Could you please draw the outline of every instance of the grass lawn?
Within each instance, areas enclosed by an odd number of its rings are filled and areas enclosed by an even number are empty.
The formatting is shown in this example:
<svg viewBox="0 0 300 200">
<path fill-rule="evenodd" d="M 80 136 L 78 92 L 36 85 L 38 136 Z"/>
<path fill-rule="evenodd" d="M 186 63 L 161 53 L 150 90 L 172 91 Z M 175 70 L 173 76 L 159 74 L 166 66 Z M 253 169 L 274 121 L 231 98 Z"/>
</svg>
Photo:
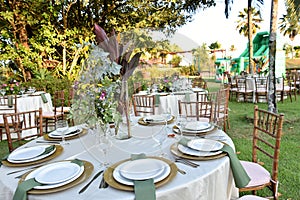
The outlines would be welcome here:
<svg viewBox="0 0 300 200">
<path fill-rule="evenodd" d="M 300 95 L 298 95 L 298 100 L 291 103 L 289 99 L 285 100 L 284 103 L 279 102 L 277 105 L 278 111 L 285 114 L 285 117 L 283 129 L 283 134 L 281 142 L 281 148 L 279 164 L 279 192 L 281 193 L 280 200 L 300 200 L 300 166 L 299 162 L 300 154 Z M 234 142 L 237 150 L 239 159 L 244 160 L 251 160 L 252 152 L 251 154 L 252 139 L 253 117 L 254 103 L 239 103 L 233 100 L 229 103 L 230 130 L 229 128 L 227 132 Z M 7 154 L 7 145 L 5 140 L 0 143 L 0 156 Z M 208 83 L 210 91 L 215 91 L 221 85 L 211 80 Z M 267 109 L 267 103 L 258 103 L 259 108 Z M 270 194 L 267 188 L 264 190 L 258 193 L 258 195 L 263 194 Z"/>
</svg>

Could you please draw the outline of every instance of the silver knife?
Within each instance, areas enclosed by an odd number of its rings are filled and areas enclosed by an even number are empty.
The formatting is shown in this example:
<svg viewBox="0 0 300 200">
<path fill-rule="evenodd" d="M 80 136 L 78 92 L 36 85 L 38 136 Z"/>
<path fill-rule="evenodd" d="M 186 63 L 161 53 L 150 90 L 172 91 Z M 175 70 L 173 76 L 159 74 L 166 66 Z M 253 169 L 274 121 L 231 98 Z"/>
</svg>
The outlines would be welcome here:
<svg viewBox="0 0 300 200">
<path fill-rule="evenodd" d="M 95 179 L 101 175 L 104 170 L 102 170 L 100 171 L 94 175 L 94 177 L 88 182 L 89 183 L 85 185 L 78 193 L 80 194 L 86 190 Z"/>
</svg>

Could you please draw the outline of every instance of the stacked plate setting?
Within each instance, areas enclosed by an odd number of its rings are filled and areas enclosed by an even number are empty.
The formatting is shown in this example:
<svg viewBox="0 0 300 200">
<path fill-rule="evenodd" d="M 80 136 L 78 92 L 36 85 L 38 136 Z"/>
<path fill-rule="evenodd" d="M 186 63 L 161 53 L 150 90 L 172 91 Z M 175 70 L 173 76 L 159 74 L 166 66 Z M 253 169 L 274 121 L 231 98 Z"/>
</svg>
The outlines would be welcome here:
<svg viewBox="0 0 300 200">
<path fill-rule="evenodd" d="M 83 174 L 84 170 L 84 164 L 83 166 L 79 166 L 79 165 L 70 161 L 60 161 L 62 162 L 57 162 L 48 164 L 43 166 L 36 169 L 31 172 L 26 176 L 25 181 L 29 179 L 33 178 L 38 182 L 43 184 L 39 186 L 35 186 L 34 189 L 43 190 L 55 188 L 63 186 L 74 181 L 80 177 Z"/>
<path fill-rule="evenodd" d="M 195 139 L 188 142 L 186 146 L 179 144 L 178 145 L 178 150 L 183 153 L 188 155 L 195 156 L 203 157 L 208 156 L 212 156 L 217 155 L 222 153 L 221 148 L 222 148 L 224 144 L 221 142 L 214 140 L 202 138 L 198 138 L 200 139 Z"/>
<path fill-rule="evenodd" d="M 35 161 L 40 160 L 49 156 L 55 153 L 56 149 L 55 145 L 53 149 L 54 150 L 45 153 L 46 149 L 52 145 L 38 145 L 40 146 L 35 146 L 19 149 L 17 149 L 10 154 L 7 159 L 10 163 L 26 163 Z"/>
<path fill-rule="evenodd" d="M 146 159 L 129 160 L 122 163 L 115 168 L 113 172 L 113 178 L 118 182 L 125 185 L 132 186 L 134 185 L 134 181 L 137 180 L 145 180 L 153 178 L 154 179 L 154 183 L 156 183 L 163 180 L 168 177 L 171 171 L 169 164 L 161 160 L 152 158 L 144 158 Z"/>
<path fill-rule="evenodd" d="M 65 135 L 65 138 L 67 138 L 78 135 L 79 134 L 82 132 L 82 128 L 80 128 L 75 126 L 73 127 L 68 127 L 70 128 L 66 131 Z M 55 130 L 48 134 L 49 137 L 57 139 L 61 139 L 62 137 L 62 133 Z"/>
<path fill-rule="evenodd" d="M 151 123 L 156 124 L 156 123 L 158 124 L 165 123 L 165 118 L 163 116 L 159 115 L 151 115 L 149 116 L 145 116 L 143 119 L 144 122 L 147 123 Z M 173 119 L 172 115 L 170 115 L 167 120 L 168 122 Z"/>
<path fill-rule="evenodd" d="M 214 129 L 214 127 L 211 123 L 207 122 L 196 121 L 194 122 L 189 122 L 182 128 L 183 134 L 188 135 L 200 134 L 206 132 L 208 132 Z M 178 130 L 177 128 L 173 129 L 178 132 Z"/>
</svg>

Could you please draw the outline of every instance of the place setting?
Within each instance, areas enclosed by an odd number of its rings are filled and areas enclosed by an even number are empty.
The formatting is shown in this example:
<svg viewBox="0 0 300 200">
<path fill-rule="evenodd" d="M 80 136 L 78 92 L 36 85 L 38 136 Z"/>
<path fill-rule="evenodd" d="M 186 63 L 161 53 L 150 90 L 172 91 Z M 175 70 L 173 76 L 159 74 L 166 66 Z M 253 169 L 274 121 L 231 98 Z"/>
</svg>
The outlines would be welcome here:
<svg viewBox="0 0 300 200">
<path fill-rule="evenodd" d="M 188 139 L 184 137 L 177 142 L 171 145 L 170 150 L 171 148 L 171 153 L 178 157 L 186 159 L 195 160 L 208 160 L 220 158 L 226 156 L 226 152 L 225 154 L 221 149 L 225 144 L 219 141 L 210 139 L 202 138 L 192 139 Z"/>
<path fill-rule="evenodd" d="M 29 166 L 45 162 L 50 160 L 58 156 L 62 153 L 63 149 L 64 148 L 60 145 L 36 145 L 38 146 L 33 146 L 21 148 L 16 149 L 8 155 L 6 159 L 2 160 L 2 164 L 9 167 L 20 167 Z"/>
<path fill-rule="evenodd" d="M 116 189 L 127 191 L 134 191 L 137 199 L 143 199 L 143 194 L 147 194 L 151 196 L 155 194 L 155 189 L 171 181 L 176 175 L 178 170 L 176 164 L 166 158 L 153 156 L 147 156 L 144 154 L 132 154 L 130 158 L 120 161 L 108 167 L 104 174 L 104 181 L 110 186 Z"/>
<path fill-rule="evenodd" d="M 46 164 L 35 169 L 23 175 L 20 179 L 14 195 L 13 200 L 26 199 L 27 194 L 47 194 L 66 190 L 75 186 L 83 182 L 89 178 L 92 173 L 94 169 L 93 164 L 85 160 L 74 159 L 72 160 L 64 160 Z"/>
<path fill-rule="evenodd" d="M 169 114 L 166 118 L 164 115 L 148 115 L 150 116 L 146 116 L 139 119 L 138 122 L 141 125 L 147 126 L 150 125 L 163 125 L 167 123 L 168 124 L 170 124 L 174 122 L 175 118 L 174 116 L 170 115 Z"/>
<path fill-rule="evenodd" d="M 175 124 L 172 128 L 173 132 L 177 133 L 175 134 L 180 134 L 188 136 L 198 136 L 205 135 L 211 133 L 218 128 L 213 124 L 208 122 L 196 121 L 187 121 L 187 120 L 183 123 L 184 122 L 179 122 Z M 181 124 L 178 124 L 179 123 Z"/>
<path fill-rule="evenodd" d="M 53 131 L 48 134 L 46 134 L 43 136 L 45 140 L 50 141 L 61 141 L 64 143 L 65 143 L 64 140 L 70 140 L 78 138 L 86 134 L 87 134 L 87 130 L 82 128 L 81 126 L 74 126 L 70 127 L 66 125 L 66 127 L 62 129 L 58 128 L 58 126 L 56 126 L 57 128 Z"/>
</svg>

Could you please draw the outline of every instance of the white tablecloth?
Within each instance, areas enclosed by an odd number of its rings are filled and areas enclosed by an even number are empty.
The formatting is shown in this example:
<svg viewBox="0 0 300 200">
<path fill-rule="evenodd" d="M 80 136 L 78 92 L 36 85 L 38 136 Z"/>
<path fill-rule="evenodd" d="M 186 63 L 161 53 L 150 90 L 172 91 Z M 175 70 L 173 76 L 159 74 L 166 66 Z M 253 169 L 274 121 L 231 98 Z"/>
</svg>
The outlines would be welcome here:
<svg viewBox="0 0 300 200">
<path fill-rule="evenodd" d="M 178 173 L 174 179 L 168 183 L 156 189 L 156 194 L 157 200 L 181 200 L 185 199 L 190 200 L 221 200 L 236 199 L 238 196 L 238 189 L 235 188 L 228 157 L 225 157 L 208 161 L 196 161 L 201 167 L 193 168 L 179 163 L 175 163 L 179 168 L 186 171 L 186 176 Z M 158 146 L 151 137 L 152 128 L 138 125 L 135 128 L 135 137 L 125 140 L 113 140 L 113 146 L 109 153 L 109 160 L 112 163 L 129 158 L 132 153 L 145 153 L 150 156 L 156 155 L 160 153 Z M 104 189 L 98 188 L 101 179 L 101 175 L 84 193 L 78 195 L 78 191 L 89 181 L 87 181 L 67 190 L 51 194 L 39 195 L 29 195 L 28 200 L 58 200 L 62 199 L 83 200 L 109 199 L 118 200 L 134 200 L 134 193 L 118 190 L 111 187 Z M 95 144 L 95 132 L 89 130 L 89 133 L 78 139 L 71 140 L 69 145 L 65 145 L 63 153 L 59 156 L 50 162 L 66 159 L 72 159 L 76 158 L 86 160 L 92 162 L 96 168 L 89 180 L 95 173 L 101 169 L 100 164 L 103 158 L 102 154 Z M 10 172 L 21 168 L 14 168 L 3 166 L 0 169 L 0 200 L 10 200 L 12 197 L 17 186 L 18 180 L 13 177 L 20 174 L 5 175 Z M 232 141 L 222 130 L 217 130 L 206 137 L 219 136 L 226 141 L 230 146 L 235 147 Z M 170 145 L 176 142 L 175 138 L 167 138 L 163 146 L 164 151 L 170 155 Z M 32 141 L 21 147 L 37 145 L 36 141 Z M 141 132 L 143 138 L 136 138 Z M 43 140 L 43 138 L 39 138 L 36 140 Z"/>
<path fill-rule="evenodd" d="M 37 94 L 35 95 L 20 97 L 17 98 L 17 111 L 19 112 L 23 112 L 33 110 L 37 110 L 40 108 L 42 108 L 43 112 L 49 112 L 53 110 L 51 95 L 48 93 L 45 94 L 46 97 L 48 102 L 46 103 L 44 103 L 39 93 L 35 93 Z M 37 131 L 35 130 L 27 130 L 22 132 L 22 134 L 26 135 L 31 134 L 30 132 L 33 131 Z M 1 114 L 0 119 L 0 121 L 3 121 L 3 117 Z M 6 135 L 3 135 L 3 139 L 6 139 Z"/>
</svg>

